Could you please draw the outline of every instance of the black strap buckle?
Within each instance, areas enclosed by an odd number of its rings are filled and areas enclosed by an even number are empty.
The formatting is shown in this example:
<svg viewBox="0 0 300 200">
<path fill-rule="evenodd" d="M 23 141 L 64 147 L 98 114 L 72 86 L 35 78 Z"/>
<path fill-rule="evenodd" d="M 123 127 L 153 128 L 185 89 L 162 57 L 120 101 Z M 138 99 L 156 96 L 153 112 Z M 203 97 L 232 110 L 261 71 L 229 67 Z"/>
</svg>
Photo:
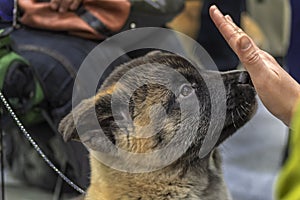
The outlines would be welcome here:
<svg viewBox="0 0 300 200">
<path fill-rule="evenodd" d="M 102 34 L 103 35 L 108 37 L 113 35 L 113 32 L 109 30 L 103 22 L 92 14 L 92 13 L 85 9 L 83 5 L 81 5 L 76 12 L 79 17 L 83 20 L 90 26 L 98 32 Z"/>
</svg>

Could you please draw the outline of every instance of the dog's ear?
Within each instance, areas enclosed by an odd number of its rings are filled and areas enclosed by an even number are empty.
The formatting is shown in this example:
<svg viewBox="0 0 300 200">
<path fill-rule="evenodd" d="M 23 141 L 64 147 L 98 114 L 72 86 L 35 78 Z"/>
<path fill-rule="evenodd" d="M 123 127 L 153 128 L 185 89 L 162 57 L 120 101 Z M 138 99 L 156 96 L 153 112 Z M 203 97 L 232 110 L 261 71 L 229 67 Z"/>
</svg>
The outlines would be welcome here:
<svg viewBox="0 0 300 200">
<path fill-rule="evenodd" d="M 65 142 L 66 142 L 72 139 L 79 139 L 79 137 L 77 133 L 73 117 L 72 112 L 70 113 L 62 119 L 59 125 L 58 130 L 62 135 Z"/>
<path fill-rule="evenodd" d="M 59 125 L 58 131 L 62 134 L 64 141 L 68 141 L 72 139 L 75 140 L 80 140 L 79 136 L 76 129 L 76 125 L 78 122 L 82 124 L 83 124 L 87 123 L 84 121 L 89 118 L 83 116 L 89 115 L 94 107 L 93 108 L 94 103 L 93 98 L 89 99 L 84 100 L 72 110 L 72 112 L 68 114 L 65 118 L 63 118 Z"/>
<path fill-rule="evenodd" d="M 84 100 L 74 108 L 70 114 L 69 114 L 60 122 L 58 130 L 62 134 L 64 141 L 74 140 L 78 140 L 83 139 L 80 137 L 87 137 L 87 133 L 91 133 L 96 131 L 94 130 L 99 128 L 99 124 L 101 124 L 102 128 L 106 130 L 110 128 L 110 123 L 113 119 L 111 112 L 111 95 L 114 87 L 108 87 L 101 91 L 99 90 L 96 96 Z M 85 131 L 79 136 L 76 127 L 80 127 L 81 131 Z M 95 124 L 94 117 L 95 119 L 95 113 L 99 123 Z M 124 116 L 123 117 L 124 120 Z"/>
</svg>

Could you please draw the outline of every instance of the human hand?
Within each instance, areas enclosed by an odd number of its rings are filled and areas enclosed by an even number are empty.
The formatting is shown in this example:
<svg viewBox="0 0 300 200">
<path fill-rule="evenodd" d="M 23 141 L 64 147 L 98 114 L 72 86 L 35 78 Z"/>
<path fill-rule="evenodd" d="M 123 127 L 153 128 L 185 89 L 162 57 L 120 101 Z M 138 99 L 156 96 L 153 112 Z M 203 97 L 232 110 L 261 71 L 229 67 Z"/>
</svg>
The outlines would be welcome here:
<svg viewBox="0 0 300 200">
<path fill-rule="evenodd" d="M 300 96 L 300 86 L 276 61 L 270 54 L 258 48 L 251 38 L 241 29 L 234 23 L 229 15 L 224 16 L 218 9 L 216 6 L 210 6 L 210 15 L 213 21 L 229 45 L 238 56 L 243 65 L 250 75 L 253 83 L 258 95 L 268 110 L 287 125 L 289 125 L 295 108 Z"/>
<path fill-rule="evenodd" d="M 51 0 L 50 5 L 53 10 L 56 10 L 63 13 L 63 12 L 67 12 L 69 10 L 76 10 L 79 6 L 82 1 L 83 0 Z"/>
</svg>

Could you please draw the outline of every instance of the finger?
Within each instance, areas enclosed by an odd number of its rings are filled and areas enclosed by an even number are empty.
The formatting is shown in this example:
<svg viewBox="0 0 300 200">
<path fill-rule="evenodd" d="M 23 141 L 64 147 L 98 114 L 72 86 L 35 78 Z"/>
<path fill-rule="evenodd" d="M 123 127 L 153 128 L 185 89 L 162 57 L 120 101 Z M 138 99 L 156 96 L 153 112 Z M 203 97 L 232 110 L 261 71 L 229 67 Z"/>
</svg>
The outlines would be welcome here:
<svg viewBox="0 0 300 200">
<path fill-rule="evenodd" d="M 234 30 L 238 30 L 239 32 L 243 32 L 243 30 L 235 24 L 233 20 L 230 15 L 225 15 L 225 18 L 227 22 L 228 23 L 232 26 Z"/>
<path fill-rule="evenodd" d="M 59 12 L 63 12 L 61 13 L 68 11 L 72 2 L 74 1 L 72 0 L 61 0 L 61 2 L 59 8 Z"/>
<path fill-rule="evenodd" d="M 234 51 L 235 49 L 237 44 L 235 39 L 242 35 L 243 33 L 243 31 L 233 23 L 231 18 L 229 16 L 225 17 L 218 9 L 216 6 L 212 6 L 210 9 L 210 14 L 212 19 L 216 26 L 219 30 L 225 39 Z"/>
<path fill-rule="evenodd" d="M 76 10 L 79 6 L 82 1 L 83 0 L 75 0 L 71 3 L 70 8 L 72 10 Z"/>
<path fill-rule="evenodd" d="M 223 36 L 230 46 L 238 56 L 241 61 L 244 65 L 247 70 L 251 73 L 252 72 L 256 74 L 261 72 L 265 67 L 260 56 L 260 50 L 254 43 L 250 37 L 241 29 L 234 23 L 230 16 L 225 16 L 220 12 L 216 6 L 212 6 L 210 9 L 210 15 L 213 21 Z"/>
<path fill-rule="evenodd" d="M 60 0 L 51 0 L 50 5 L 51 9 L 56 10 L 57 10 L 60 4 Z"/>
</svg>

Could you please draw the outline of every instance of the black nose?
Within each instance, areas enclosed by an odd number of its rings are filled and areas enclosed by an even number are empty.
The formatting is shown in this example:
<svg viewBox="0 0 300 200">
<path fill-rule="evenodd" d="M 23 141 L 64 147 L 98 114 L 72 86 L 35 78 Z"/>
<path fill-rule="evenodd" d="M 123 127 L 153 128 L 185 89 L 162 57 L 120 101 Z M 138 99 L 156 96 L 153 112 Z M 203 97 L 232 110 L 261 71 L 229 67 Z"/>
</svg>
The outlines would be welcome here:
<svg viewBox="0 0 300 200">
<path fill-rule="evenodd" d="M 238 79 L 238 83 L 241 84 L 246 84 L 253 85 L 249 74 L 247 71 L 242 71 L 244 72 L 241 72 Z"/>
</svg>

